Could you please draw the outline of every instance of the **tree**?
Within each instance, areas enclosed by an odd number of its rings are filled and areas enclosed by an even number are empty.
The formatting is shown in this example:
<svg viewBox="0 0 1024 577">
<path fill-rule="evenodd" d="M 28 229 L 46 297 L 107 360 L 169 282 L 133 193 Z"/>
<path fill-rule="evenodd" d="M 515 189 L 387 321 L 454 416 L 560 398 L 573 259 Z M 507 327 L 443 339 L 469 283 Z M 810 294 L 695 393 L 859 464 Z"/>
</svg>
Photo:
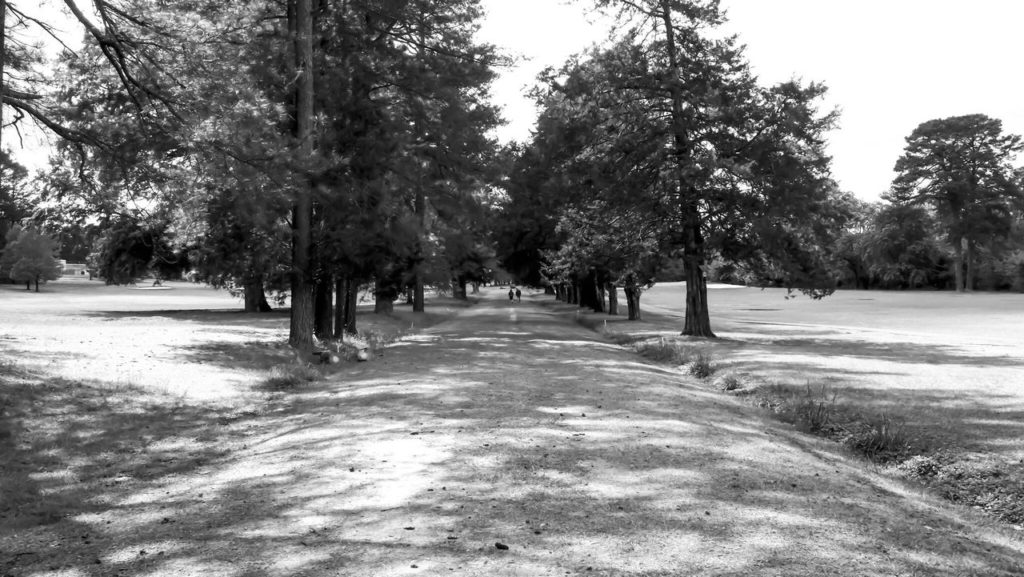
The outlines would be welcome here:
<svg viewBox="0 0 1024 577">
<path fill-rule="evenodd" d="M 26 290 L 30 290 L 33 282 L 35 286 L 35 292 L 39 292 L 39 283 L 51 280 L 56 280 L 60 274 L 60 266 L 56 258 L 58 247 L 53 239 L 30 228 L 14 228 L 7 235 L 7 243 L 0 258 L 0 269 L 9 270 L 9 276 L 13 281 L 26 283 Z"/>
<path fill-rule="evenodd" d="M 192 226 L 193 232 L 184 236 L 190 248 L 190 258 L 194 263 L 199 274 L 198 280 L 203 280 L 216 287 L 225 288 L 234 295 L 242 295 L 245 312 L 269 312 L 271 308 L 265 294 L 268 289 L 281 293 L 287 290 L 286 284 L 289 240 L 287 224 L 278 216 L 288 211 L 283 207 L 283 198 L 266 190 L 269 184 L 258 180 L 235 179 L 234 186 L 206 192 L 194 208 L 176 219 Z"/>
<path fill-rule="evenodd" d="M 981 114 L 974 114 L 927 121 L 918 126 L 907 138 L 907 146 L 893 169 L 898 173 L 887 198 L 895 203 L 920 204 L 931 207 L 940 220 L 953 251 L 955 288 L 959 292 L 973 290 L 975 275 L 975 255 L 978 249 L 1008 235 L 1013 225 L 1014 207 L 1022 202 L 1022 193 L 1010 162 L 1024 146 L 1019 135 L 1003 134 L 1001 121 Z"/>
<path fill-rule="evenodd" d="M 818 113 L 815 104 L 825 91 L 823 86 L 792 81 L 768 88 L 760 87 L 750 72 L 735 38 L 716 38 L 705 31 L 723 22 L 717 1 L 649 0 L 602 0 L 597 4 L 619 10 L 620 40 L 608 48 L 596 50 L 549 76 L 546 101 L 558 109 L 551 116 L 566 118 L 574 150 L 569 160 L 586 195 L 599 197 L 613 212 L 630 206 L 638 194 L 646 197 L 641 205 L 653 208 L 648 220 L 663 223 L 664 251 L 682 255 L 687 287 L 684 335 L 712 337 L 707 298 L 705 268 L 711 258 L 741 263 L 761 280 L 802 290 L 816 298 L 830 293 L 835 287 L 829 251 L 847 215 L 834 200 L 839 193 L 829 174 L 829 158 L 824 153 L 824 133 L 833 125 L 835 115 Z"/>
<path fill-rule="evenodd" d="M 12 159 L 9 153 L 0 150 L 0 243 L 5 241 L 8 232 L 30 215 L 32 203 L 26 191 L 25 182 L 27 175 L 27 170 L 21 165 Z M 0 244 L 0 251 L 4 245 Z"/>
<path fill-rule="evenodd" d="M 941 240 L 935 233 L 937 226 L 935 219 L 924 206 L 904 204 L 891 204 L 880 207 L 874 217 L 864 242 L 865 256 L 869 272 L 877 284 L 884 288 L 918 288 L 926 286 L 941 287 L 949 278 L 944 269 L 949 262 L 948 251 L 943 248 Z"/>
</svg>

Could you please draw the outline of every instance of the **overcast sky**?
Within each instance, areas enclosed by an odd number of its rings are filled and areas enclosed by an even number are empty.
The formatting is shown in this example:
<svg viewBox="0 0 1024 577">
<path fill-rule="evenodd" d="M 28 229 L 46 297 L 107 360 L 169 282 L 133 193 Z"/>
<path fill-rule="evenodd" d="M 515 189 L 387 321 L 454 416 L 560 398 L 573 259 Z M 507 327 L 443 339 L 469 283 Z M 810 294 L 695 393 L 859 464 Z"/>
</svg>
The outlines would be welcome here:
<svg viewBox="0 0 1024 577">
<path fill-rule="evenodd" d="M 894 175 L 892 169 L 912 129 L 926 120 L 979 112 L 1003 120 L 1005 131 L 1024 134 L 1024 66 L 1024 42 L 1019 30 L 1024 23 L 1024 2 L 1013 0 L 721 0 L 730 15 L 729 30 L 739 35 L 755 72 L 766 85 L 794 77 L 826 83 L 830 90 L 826 107 L 838 107 L 842 114 L 839 126 L 829 137 L 834 176 L 843 188 L 871 201 L 887 189 Z M 533 58 L 515 70 L 507 71 L 494 87 L 495 99 L 504 106 L 511 124 L 498 135 L 504 139 L 526 140 L 536 113 L 520 92 L 543 66 L 560 64 L 571 54 L 605 37 L 605 29 L 585 14 L 584 3 L 568 3 L 561 0 L 483 0 L 490 14 L 481 32 L 481 38 Z"/>
</svg>

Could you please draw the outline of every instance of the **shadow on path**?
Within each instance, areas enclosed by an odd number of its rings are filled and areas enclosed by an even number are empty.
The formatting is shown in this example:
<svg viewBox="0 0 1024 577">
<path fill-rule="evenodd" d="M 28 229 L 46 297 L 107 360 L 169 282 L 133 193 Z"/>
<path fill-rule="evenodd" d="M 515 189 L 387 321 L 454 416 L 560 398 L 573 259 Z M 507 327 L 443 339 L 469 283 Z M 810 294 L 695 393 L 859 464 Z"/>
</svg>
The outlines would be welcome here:
<svg viewBox="0 0 1024 577">
<path fill-rule="evenodd" d="M 1011 533 L 866 470 L 836 452 L 828 443 L 802 437 L 729 399 L 705 390 L 670 369 L 648 363 L 553 312 L 525 302 L 510 307 L 498 292 L 456 317 L 391 346 L 379 361 L 357 365 L 292 397 L 285 408 L 225 416 L 190 408 L 151 416 L 176 425 L 146 444 L 144 465 L 129 483 L 71 488 L 76 506 L 54 523 L 14 538 L 8 533 L 0 549 L 39 556 L 6 561 L 12 575 L 51 571 L 44 560 L 49 546 L 72 547 L 67 575 L 348 575 L 357 576 L 430 575 L 1016 575 L 1024 571 L 1024 545 Z M 70 442 L 87 462 L 98 459 L 128 431 L 102 421 Z M 160 459 L 186 455 L 196 452 L 186 466 L 162 468 Z M 62 534 L 59 546 L 42 538 Z M 58 424 L 54 434 L 78 429 Z M 46 443 L 23 450 L 47 451 Z"/>
</svg>

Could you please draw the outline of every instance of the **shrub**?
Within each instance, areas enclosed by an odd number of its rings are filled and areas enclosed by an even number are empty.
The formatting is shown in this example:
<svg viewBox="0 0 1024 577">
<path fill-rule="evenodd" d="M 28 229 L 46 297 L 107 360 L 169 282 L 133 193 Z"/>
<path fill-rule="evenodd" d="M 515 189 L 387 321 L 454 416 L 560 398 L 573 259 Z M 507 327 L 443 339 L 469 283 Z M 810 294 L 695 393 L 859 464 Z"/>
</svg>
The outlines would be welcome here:
<svg viewBox="0 0 1024 577">
<path fill-rule="evenodd" d="M 690 375 L 694 376 L 701 379 L 705 379 L 711 376 L 716 370 L 713 361 L 713 356 L 708 352 L 703 350 L 699 350 L 689 365 L 688 370 Z"/>
<path fill-rule="evenodd" d="M 737 375 L 730 372 L 729 374 L 723 375 L 717 378 L 714 383 L 714 386 L 719 389 L 725 391 L 732 391 L 744 388 L 744 381 Z"/>
<path fill-rule="evenodd" d="M 752 390 L 755 405 L 769 410 L 776 414 L 779 419 L 807 432 L 828 434 L 833 432 L 834 417 L 837 411 L 837 394 L 826 384 L 815 386 L 808 383 L 805 387 L 799 388 L 777 384 L 759 386 Z"/>
<path fill-rule="evenodd" d="M 888 416 L 883 414 L 880 418 L 862 424 L 859 430 L 852 433 L 845 441 L 847 446 L 874 461 L 884 462 L 896 459 L 908 450 L 909 444 L 906 436 L 904 423 Z"/>
<path fill-rule="evenodd" d="M 690 365 L 690 373 L 696 376 L 702 371 L 709 370 L 704 376 L 708 376 L 714 372 L 711 354 L 699 348 L 686 345 L 665 337 L 660 337 L 653 340 L 638 341 L 633 344 L 634 350 L 641 355 L 656 362 L 679 366 Z M 700 363 L 696 373 L 693 367 L 693 363 Z"/>
<path fill-rule="evenodd" d="M 262 381 L 262 388 L 277 391 L 285 390 L 294 388 L 302 384 L 315 381 L 320 379 L 321 375 L 319 371 L 311 365 L 307 363 L 298 363 L 286 365 L 276 365 L 270 370 L 267 378 Z"/>
<path fill-rule="evenodd" d="M 656 362 L 676 364 L 685 364 L 689 359 L 678 344 L 663 337 L 661 337 L 655 340 L 639 342 L 634 345 L 637 352 L 643 356 Z"/>
<path fill-rule="evenodd" d="M 916 455 L 897 465 L 897 469 L 909 477 L 923 480 L 933 478 L 942 470 L 942 464 L 933 457 L 920 455 Z"/>
<path fill-rule="evenodd" d="M 376 354 L 381 354 L 386 347 L 398 340 L 399 335 L 371 330 L 360 331 L 360 337 L 368 344 L 370 351 Z"/>
<path fill-rule="evenodd" d="M 837 393 L 831 391 L 826 383 L 818 387 L 807 384 L 802 395 L 794 400 L 792 408 L 794 422 L 808 431 L 816 433 L 824 431 L 831 423 L 835 412 Z"/>
</svg>

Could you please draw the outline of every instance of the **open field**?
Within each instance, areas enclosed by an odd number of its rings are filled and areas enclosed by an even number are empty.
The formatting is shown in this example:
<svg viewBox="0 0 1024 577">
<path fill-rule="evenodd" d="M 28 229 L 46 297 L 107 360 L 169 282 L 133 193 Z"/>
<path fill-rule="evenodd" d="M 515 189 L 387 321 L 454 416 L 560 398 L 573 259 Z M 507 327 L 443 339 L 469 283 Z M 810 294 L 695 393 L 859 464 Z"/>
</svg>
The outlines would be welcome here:
<svg viewBox="0 0 1024 577">
<path fill-rule="evenodd" d="M 999 516 L 1024 525 L 1024 294 L 921 292 L 842 291 L 818 301 L 780 289 L 762 289 L 716 285 L 709 291 L 712 325 L 719 340 L 679 340 L 712 352 L 720 373 L 736 373 L 755 383 L 794 391 L 825 386 L 829 395 L 835 395 L 835 410 L 850 420 L 868 421 L 886 418 L 901 425 L 910 446 L 904 456 L 933 455 L 955 468 L 950 471 L 976 485 L 969 495 L 952 495 L 970 505 L 993 510 Z M 642 299 L 645 321 L 636 323 L 590 314 L 588 324 L 607 322 L 608 333 L 675 339 L 681 329 L 685 286 L 678 282 L 654 286 Z"/>
<path fill-rule="evenodd" d="M 271 367 L 293 361 L 282 346 L 288 318 L 282 314 L 244 315 L 227 295 L 188 284 L 158 290 L 53 284 L 39 295 L 0 288 L 0 460 L 9 465 L 0 470 L 0 575 L 18 577 L 147 576 L 220 576 L 231 577 L 443 575 L 661 577 L 672 575 L 816 577 L 821 575 L 1014 577 L 1024 573 L 1024 533 L 967 507 L 954 506 L 823 439 L 802 435 L 756 408 L 674 368 L 653 364 L 571 321 L 576 311 L 537 293 L 508 304 L 502 289 L 487 289 L 470 308 L 440 298 L 428 302 L 428 315 L 416 316 L 399 306 L 394 317 L 361 316 L 359 324 L 402 337 L 370 362 L 328 368 L 320 380 L 282 391 L 260 386 Z M 810 305 L 759 292 L 721 289 L 716 307 L 732 302 L 735 315 L 720 314 L 716 326 L 723 340 L 711 344 L 724 370 L 751 371 L 772 379 L 828 379 L 846 396 L 890 406 L 879 378 L 898 377 L 904 402 L 918 394 L 912 385 L 922 369 L 1005 370 L 1010 380 L 1021 367 L 1012 354 L 981 353 L 986 344 L 952 344 L 920 363 L 904 360 L 933 347 L 883 332 L 869 338 L 847 325 L 808 326 L 757 317 L 765 309 Z M 979 387 L 957 390 L 945 380 L 921 404 L 921 415 L 993 418 Z M 1008 459 L 1017 430 L 990 423 L 984 435 L 970 430 L 962 444 Z M 658 289 L 646 294 L 648 321 L 609 321 L 614 330 L 674 334 L 671 309 L 653 309 Z"/>
<path fill-rule="evenodd" d="M 755 372 L 768 379 L 799 384 L 828 382 L 851 401 L 874 412 L 902 415 L 925 443 L 939 447 L 953 444 L 965 449 L 995 451 L 1015 460 L 1024 459 L 1024 294 L 958 294 L 950 292 L 886 292 L 842 291 L 818 302 L 802 296 L 787 299 L 784 289 L 725 288 L 709 292 L 713 327 L 722 342 L 713 344 L 725 368 Z M 644 295 L 652 329 L 668 334 L 680 332 L 683 285 L 659 285 Z"/>
<path fill-rule="evenodd" d="M 41 294 L 34 293 L 16 285 L 0 285 L 0 354 L 15 359 L 21 368 L 73 381 L 138 385 L 162 394 L 211 403 L 234 403 L 233 399 L 252 397 L 251 385 L 274 365 L 291 358 L 284 346 L 288 332 L 288 309 L 261 314 L 243 313 L 241 300 L 221 290 L 186 282 L 167 282 L 162 288 L 140 283 L 137 287 L 107 286 L 98 281 L 62 280 L 45 285 Z M 396 315 L 387 318 L 365 313 L 372 310 L 372 305 L 360 305 L 362 328 L 394 336 L 445 317 L 456 304 L 450 299 L 434 299 L 434 307 L 425 314 L 413 314 L 408 308 L 396 305 Z"/>
</svg>

